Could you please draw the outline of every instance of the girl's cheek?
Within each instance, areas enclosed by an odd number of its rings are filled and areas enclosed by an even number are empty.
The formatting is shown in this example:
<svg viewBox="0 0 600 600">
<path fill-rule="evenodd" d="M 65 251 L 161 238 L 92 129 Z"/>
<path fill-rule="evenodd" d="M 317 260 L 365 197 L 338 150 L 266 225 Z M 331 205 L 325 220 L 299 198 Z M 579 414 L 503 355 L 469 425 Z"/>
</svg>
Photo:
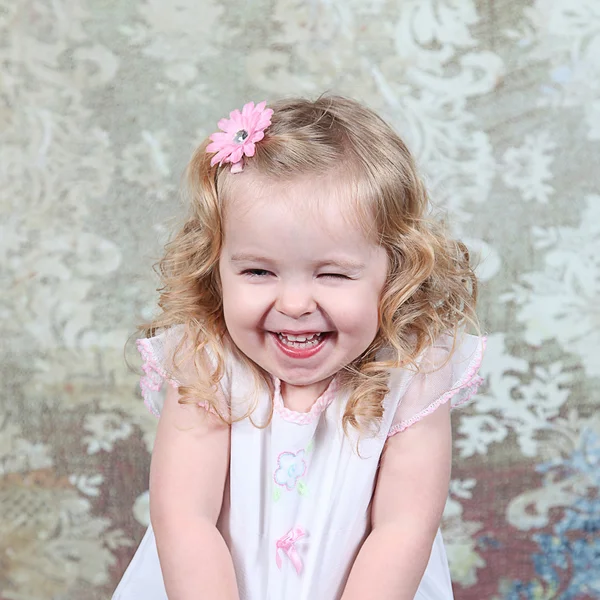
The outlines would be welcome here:
<svg viewBox="0 0 600 600">
<path fill-rule="evenodd" d="M 272 296 L 264 291 L 255 287 L 248 289 L 240 290 L 232 302 L 236 305 L 237 309 L 248 314 L 260 313 L 273 304 Z"/>
</svg>

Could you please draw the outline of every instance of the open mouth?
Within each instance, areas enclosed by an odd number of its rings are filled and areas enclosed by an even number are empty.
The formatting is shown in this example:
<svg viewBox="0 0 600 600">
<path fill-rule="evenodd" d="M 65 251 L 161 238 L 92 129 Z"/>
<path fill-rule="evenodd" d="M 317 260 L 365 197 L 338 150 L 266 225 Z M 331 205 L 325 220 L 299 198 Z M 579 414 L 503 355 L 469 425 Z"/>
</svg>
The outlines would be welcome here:
<svg viewBox="0 0 600 600">
<path fill-rule="evenodd" d="M 333 334 L 332 332 L 310 332 L 294 334 L 279 332 L 270 332 L 271 335 L 280 351 L 284 354 L 291 358 L 298 359 L 307 359 L 319 353 L 326 346 L 329 339 Z"/>
<path fill-rule="evenodd" d="M 317 332 L 319 333 L 300 334 L 296 335 L 280 333 L 276 334 L 281 343 L 291 348 L 308 349 L 317 346 L 328 333 L 322 332 Z"/>
</svg>

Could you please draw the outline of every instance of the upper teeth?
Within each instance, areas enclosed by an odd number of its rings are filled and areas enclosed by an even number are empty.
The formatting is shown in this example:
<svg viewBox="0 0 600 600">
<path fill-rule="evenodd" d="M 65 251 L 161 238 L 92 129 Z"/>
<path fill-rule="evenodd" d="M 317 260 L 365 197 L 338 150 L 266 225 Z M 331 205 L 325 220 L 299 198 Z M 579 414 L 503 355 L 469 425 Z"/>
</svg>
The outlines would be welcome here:
<svg viewBox="0 0 600 600">
<path fill-rule="evenodd" d="M 297 341 L 302 342 L 309 341 L 316 337 L 316 336 L 320 335 L 319 333 L 315 333 L 308 335 L 295 335 L 280 333 L 280 335 L 284 337 L 290 341 Z"/>
</svg>

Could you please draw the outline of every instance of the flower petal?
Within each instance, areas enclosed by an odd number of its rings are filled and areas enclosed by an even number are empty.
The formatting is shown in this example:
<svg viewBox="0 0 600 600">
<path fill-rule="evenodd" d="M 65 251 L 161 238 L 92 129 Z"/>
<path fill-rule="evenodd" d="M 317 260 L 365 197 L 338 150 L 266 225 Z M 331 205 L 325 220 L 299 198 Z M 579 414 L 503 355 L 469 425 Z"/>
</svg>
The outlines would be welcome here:
<svg viewBox="0 0 600 600">
<path fill-rule="evenodd" d="M 220 151 L 212 158 L 211 162 L 211 166 L 215 166 L 213 165 L 217 163 L 221 163 L 227 160 L 231 153 L 228 149 L 225 149 Z"/>
<path fill-rule="evenodd" d="M 255 144 L 252 142 L 246 142 L 243 147 L 245 155 L 249 157 L 250 157 L 254 156 L 255 152 Z"/>
<path fill-rule="evenodd" d="M 261 113 L 257 126 L 258 129 L 266 129 L 271 123 L 271 118 L 273 114 L 273 109 L 268 109 Z"/>
<path fill-rule="evenodd" d="M 254 101 L 253 103 L 252 101 L 245 104 L 242 109 L 242 116 L 247 117 L 251 116 L 254 111 L 255 107 L 254 106 Z"/>
<path fill-rule="evenodd" d="M 222 144 L 224 143 L 214 143 L 209 145 L 211 150 L 207 147 L 207 152 L 222 152 L 228 155 L 232 153 L 238 146 L 236 144 L 228 143 Z"/>
<path fill-rule="evenodd" d="M 280 454 L 278 458 L 278 462 L 279 466 L 283 469 L 287 469 L 289 466 L 291 462 L 293 462 L 294 458 L 294 454 L 290 452 L 284 452 Z"/>
<path fill-rule="evenodd" d="M 243 145 L 238 145 L 231 153 L 229 157 L 229 162 L 234 163 L 238 162 L 242 157 L 243 155 Z"/>
<path fill-rule="evenodd" d="M 237 131 L 244 128 L 243 123 L 244 120 L 240 111 L 236 109 L 230 113 L 230 125 L 228 131 L 236 132 Z"/>
<path fill-rule="evenodd" d="M 230 120 L 226 118 L 223 118 L 219 120 L 218 125 L 219 129 L 227 133 L 230 122 Z"/>
<path fill-rule="evenodd" d="M 212 141 L 218 144 L 224 145 L 225 144 L 232 143 L 232 138 L 230 133 L 217 132 L 210 135 L 209 138 Z"/>
<path fill-rule="evenodd" d="M 244 128 L 251 134 L 252 134 L 253 130 L 254 132 L 256 119 L 254 115 L 248 115 L 250 116 L 246 117 L 244 123 L 245 127 Z"/>
</svg>

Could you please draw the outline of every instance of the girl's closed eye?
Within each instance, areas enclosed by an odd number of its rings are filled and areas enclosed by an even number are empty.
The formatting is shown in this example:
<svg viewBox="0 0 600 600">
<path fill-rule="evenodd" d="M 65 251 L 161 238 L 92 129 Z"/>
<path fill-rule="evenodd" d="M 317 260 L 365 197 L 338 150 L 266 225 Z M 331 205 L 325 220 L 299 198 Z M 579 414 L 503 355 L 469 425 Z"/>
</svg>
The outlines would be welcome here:
<svg viewBox="0 0 600 600">
<path fill-rule="evenodd" d="M 336 273 L 324 273 L 319 275 L 319 277 L 320 277 L 345 280 L 353 280 L 354 278 L 344 274 Z"/>
</svg>

